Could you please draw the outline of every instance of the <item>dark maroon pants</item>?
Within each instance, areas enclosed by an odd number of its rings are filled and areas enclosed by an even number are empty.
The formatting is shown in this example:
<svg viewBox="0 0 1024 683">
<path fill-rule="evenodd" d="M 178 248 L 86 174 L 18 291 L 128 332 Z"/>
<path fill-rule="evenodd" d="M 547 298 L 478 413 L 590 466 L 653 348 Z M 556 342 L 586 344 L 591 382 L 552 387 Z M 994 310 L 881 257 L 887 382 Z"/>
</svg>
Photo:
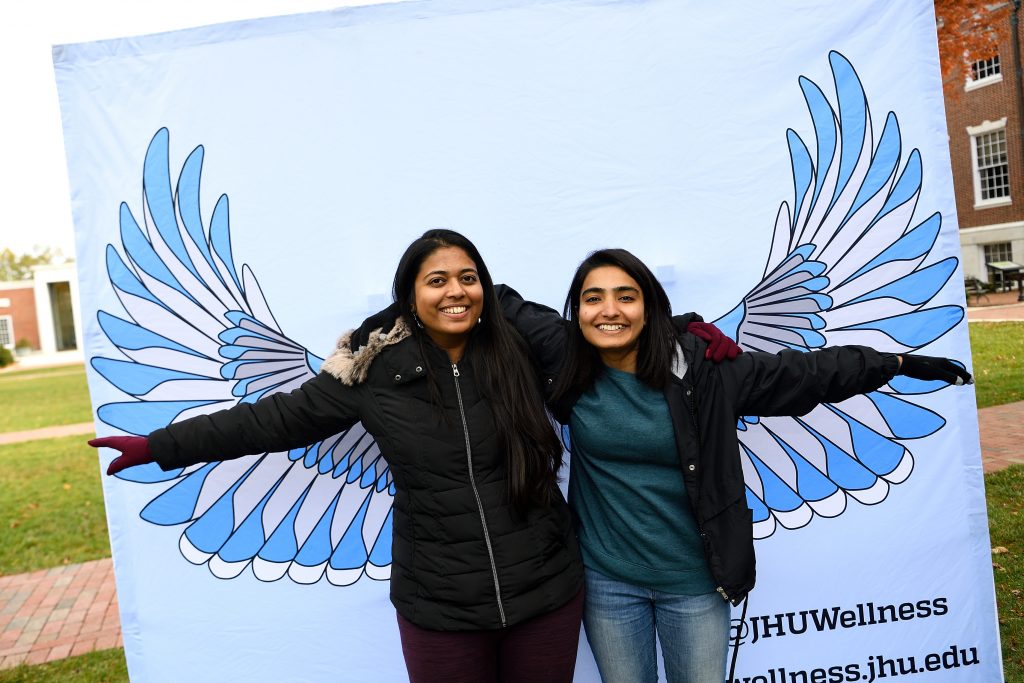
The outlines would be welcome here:
<svg viewBox="0 0 1024 683">
<path fill-rule="evenodd" d="M 581 590 L 569 603 L 553 611 L 507 628 L 487 631 L 435 631 L 418 627 L 400 615 L 397 616 L 403 652 L 411 683 L 520 683 L 569 683 L 573 680 L 585 593 Z"/>
</svg>

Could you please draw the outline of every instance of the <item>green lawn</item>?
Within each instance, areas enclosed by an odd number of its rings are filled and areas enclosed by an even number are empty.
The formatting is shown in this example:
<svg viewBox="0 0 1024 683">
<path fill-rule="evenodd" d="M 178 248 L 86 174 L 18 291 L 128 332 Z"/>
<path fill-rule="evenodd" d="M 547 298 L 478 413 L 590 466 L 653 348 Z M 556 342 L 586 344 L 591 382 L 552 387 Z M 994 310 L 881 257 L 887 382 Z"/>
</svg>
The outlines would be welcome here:
<svg viewBox="0 0 1024 683">
<path fill-rule="evenodd" d="M 1024 513 L 1021 508 L 1024 497 L 1024 466 L 1016 466 L 987 475 L 986 484 L 991 542 L 994 550 L 993 561 L 1003 654 L 1004 669 L 1007 682 L 1024 681 Z"/>
<path fill-rule="evenodd" d="M 4 541 L 0 545 L 0 576 L 109 557 L 110 551 L 96 452 L 85 443 L 86 437 L 75 436 L 0 446 L 0 518 Z"/>
<path fill-rule="evenodd" d="M 52 683 L 56 681 L 82 683 L 113 683 L 128 682 L 128 677 L 123 648 L 116 648 L 99 651 L 35 666 L 22 665 L 14 668 L 0 671 L 0 683 Z"/>
<path fill-rule="evenodd" d="M 969 325 L 976 393 L 978 407 L 982 408 L 1024 400 L 1024 322 L 976 322 Z"/>
<path fill-rule="evenodd" d="M 83 364 L 51 368 L 4 372 L 0 374 L 0 433 L 35 429 L 43 427 L 87 422 L 93 419 Z"/>
</svg>

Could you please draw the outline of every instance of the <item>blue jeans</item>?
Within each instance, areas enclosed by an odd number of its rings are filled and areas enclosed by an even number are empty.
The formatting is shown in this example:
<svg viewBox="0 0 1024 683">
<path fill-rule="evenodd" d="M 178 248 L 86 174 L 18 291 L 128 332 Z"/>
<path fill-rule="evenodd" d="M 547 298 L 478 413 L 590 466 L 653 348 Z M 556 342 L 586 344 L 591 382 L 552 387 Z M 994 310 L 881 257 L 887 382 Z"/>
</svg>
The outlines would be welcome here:
<svg viewBox="0 0 1024 683">
<path fill-rule="evenodd" d="M 730 604 L 717 593 L 692 596 L 671 594 L 622 582 L 586 567 L 586 593 L 584 620 L 586 634 L 604 683 L 655 683 L 658 679 L 658 672 L 655 637 L 660 641 L 667 680 L 671 683 L 721 683 L 725 678 L 730 629 Z"/>
</svg>

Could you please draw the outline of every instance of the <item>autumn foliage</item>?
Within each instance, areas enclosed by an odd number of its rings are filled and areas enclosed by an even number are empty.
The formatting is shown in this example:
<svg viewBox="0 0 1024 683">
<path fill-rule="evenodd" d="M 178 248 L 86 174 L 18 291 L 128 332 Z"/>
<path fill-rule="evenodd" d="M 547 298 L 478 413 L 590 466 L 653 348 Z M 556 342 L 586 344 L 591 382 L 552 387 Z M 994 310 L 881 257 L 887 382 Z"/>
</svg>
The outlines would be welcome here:
<svg viewBox="0 0 1024 683">
<path fill-rule="evenodd" d="M 999 45 L 1009 36 L 1010 16 L 1013 10 L 1013 3 L 990 0 L 934 0 L 940 58 L 944 86 L 948 94 L 963 91 L 955 85 L 962 85 L 969 77 L 972 62 L 990 57 L 997 53 Z"/>
</svg>

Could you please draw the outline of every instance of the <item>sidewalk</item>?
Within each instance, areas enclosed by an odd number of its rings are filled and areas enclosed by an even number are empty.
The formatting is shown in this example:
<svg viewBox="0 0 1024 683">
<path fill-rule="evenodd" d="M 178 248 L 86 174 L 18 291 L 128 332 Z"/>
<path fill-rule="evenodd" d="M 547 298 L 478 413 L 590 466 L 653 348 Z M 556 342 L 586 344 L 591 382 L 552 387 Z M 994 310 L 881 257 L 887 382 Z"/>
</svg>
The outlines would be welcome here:
<svg viewBox="0 0 1024 683">
<path fill-rule="evenodd" d="M 21 663 L 36 664 L 104 649 L 123 646 L 111 559 L 105 559 L 29 573 L 0 577 L 0 670 L 13 667 Z"/>
<path fill-rule="evenodd" d="M 1024 463 L 1024 401 L 980 410 L 978 415 L 983 467 L 985 473 L 996 471 L 1011 465 Z M 1004 292 L 992 292 L 977 299 L 971 298 L 976 305 L 967 307 L 968 322 L 1024 321 L 1024 302 L 1018 301 L 1019 293 L 1015 290 Z"/>
<path fill-rule="evenodd" d="M 985 321 L 989 322 L 1006 321 L 1015 321 L 1024 320 L 1024 302 L 1018 301 L 1019 293 L 1015 290 L 990 293 L 977 298 L 972 295 L 968 300 L 968 304 L 974 302 L 974 306 L 968 306 L 967 313 L 969 322 Z"/>
<path fill-rule="evenodd" d="M 994 472 L 1015 464 L 1024 464 L 1024 401 L 986 408 L 978 410 L 978 417 L 983 468 L 985 473 Z"/>
<path fill-rule="evenodd" d="M 85 362 L 84 353 L 80 350 L 72 350 L 50 353 L 43 353 L 37 352 L 22 356 L 18 356 L 15 363 L 0 370 L 4 372 L 31 369 L 37 369 L 76 364 L 81 364 Z"/>
<path fill-rule="evenodd" d="M 0 671 L 22 663 L 36 664 L 123 645 L 120 627 L 111 559 L 106 559 L 24 574 L 0 577 Z M 978 410 L 983 470 L 987 473 L 999 470 L 1013 464 L 1024 464 L 1024 401 Z M 968 308 L 968 321 L 1024 320 L 1024 302 L 1016 303 L 1016 292 L 992 293 L 982 306 Z M 94 423 L 78 424 L 0 435 L 0 444 L 75 434 L 93 434 Z"/>
<path fill-rule="evenodd" d="M 95 435 L 95 422 L 73 424 L 48 427 L 32 430 L 0 433 L 0 445 L 4 445 L 29 441 L 77 435 Z"/>
</svg>

